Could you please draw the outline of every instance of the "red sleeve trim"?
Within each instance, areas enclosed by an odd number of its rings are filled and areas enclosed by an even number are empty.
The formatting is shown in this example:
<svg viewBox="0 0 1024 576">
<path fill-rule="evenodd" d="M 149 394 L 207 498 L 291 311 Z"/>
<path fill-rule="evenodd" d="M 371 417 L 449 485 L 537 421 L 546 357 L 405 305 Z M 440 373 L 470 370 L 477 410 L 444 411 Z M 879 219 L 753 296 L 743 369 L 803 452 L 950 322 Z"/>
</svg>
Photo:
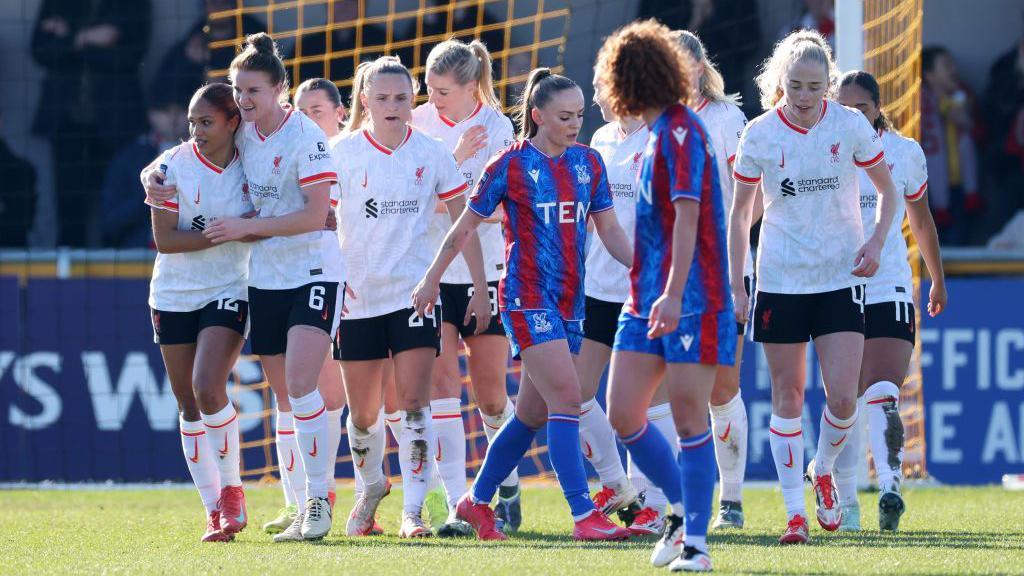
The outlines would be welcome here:
<svg viewBox="0 0 1024 576">
<path fill-rule="evenodd" d="M 922 197 L 928 186 L 928 182 L 926 180 L 913 195 L 905 196 L 906 200 L 910 201 L 914 201 L 918 200 Z"/>
<path fill-rule="evenodd" d="M 747 177 L 739 173 L 734 171 L 733 175 L 735 179 L 743 183 L 748 184 L 757 184 L 761 181 L 761 177 L 751 178 L 752 177 Z"/>
<path fill-rule="evenodd" d="M 338 200 L 332 199 L 330 199 L 330 206 L 333 208 L 337 207 L 338 203 L 339 203 Z"/>
<path fill-rule="evenodd" d="M 447 201 L 458 196 L 463 193 L 468 189 L 468 183 L 464 182 L 462 184 L 455 188 L 447 192 L 442 193 L 438 194 L 439 199 L 443 201 Z"/>
<path fill-rule="evenodd" d="M 175 213 L 179 212 L 179 204 L 174 202 L 169 201 L 165 201 L 160 204 L 154 204 L 148 201 L 143 202 L 149 206 L 153 208 L 170 211 Z"/>
<path fill-rule="evenodd" d="M 303 178 L 299 178 L 299 186 L 302 187 L 313 184 L 323 182 L 337 182 L 337 174 L 334 172 L 324 172 L 316 174 Z"/>
<path fill-rule="evenodd" d="M 861 162 L 854 159 L 856 166 L 863 169 L 870 168 L 882 161 L 884 154 L 884 150 L 878 153 L 875 157 L 865 162 Z"/>
<path fill-rule="evenodd" d="M 733 154 L 728 157 L 727 162 L 730 166 L 734 163 L 736 156 L 736 154 Z"/>
</svg>

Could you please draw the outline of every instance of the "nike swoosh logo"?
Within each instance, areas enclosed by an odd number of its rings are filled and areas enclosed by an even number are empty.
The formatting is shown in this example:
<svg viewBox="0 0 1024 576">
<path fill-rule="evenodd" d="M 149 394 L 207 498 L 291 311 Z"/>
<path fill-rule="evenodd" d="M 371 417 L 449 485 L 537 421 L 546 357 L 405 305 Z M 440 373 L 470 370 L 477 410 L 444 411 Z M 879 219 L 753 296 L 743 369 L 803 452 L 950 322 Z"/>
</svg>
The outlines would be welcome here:
<svg viewBox="0 0 1024 576">
<path fill-rule="evenodd" d="M 789 468 L 792 468 L 794 463 L 793 461 L 793 457 L 792 450 L 791 446 L 787 446 L 789 453 L 789 462 L 783 465 Z"/>
<path fill-rule="evenodd" d="M 727 425 L 726 431 L 721 436 L 717 437 L 723 442 L 727 441 L 731 431 L 731 420 Z"/>
<path fill-rule="evenodd" d="M 235 517 L 234 520 L 239 523 L 245 523 L 245 514 L 244 510 L 240 512 L 239 516 Z"/>
<path fill-rule="evenodd" d="M 606 529 L 598 528 L 594 527 L 593 530 L 604 534 L 609 535 L 616 533 L 619 530 L 616 528 L 612 528 Z"/>
<path fill-rule="evenodd" d="M 590 443 L 585 441 L 585 449 L 584 454 L 587 459 L 592 459 L 593 455 L 592 447 L 591 447 Z"/>
<path fill-rule="evenodd" d="M 326 320 L 328 315 L 328 311 L 326 307 L 325 308 L 322 315 L 322 319 L 325 320 Z"/>
<path fill-rule="evenodd" d="M 368 181 L 367 175 L 367 171 L 364 170 L 364 179 L 362 185 L 363 188 L 367 187 Z"/>
<path fill-rule="evenodd" d="M 228 439 L 226 436 L 224 439 L 224 446 L 223 448 L 219 450 L 219 453 L 222 458 L 226 456 L 227 455 L 229 450 L 228 443 Z"/>
<path fill-rule="evenodd" d="M 295 461 L 294 456 L 294 452 L 290 450 L 290 462 L 288 466 L 286 468 L 288 472 L 292 472 L 294 469 L 294 465 Z"/>
<path fill-rule="evenodd" d="M 365 457 L 360 457 L 360 459 L 357 465 L 358 468 L 363 468 L 363 467 L 365 463 Z"/>
<path fill-rule="evenodd" d="M 781 150 L 781 160 L 779 166 L 780 168 L 784 168 L 785 164 L 784 150 Z"/>
<path fill-rule="evenodd" d="M 425 460 L 425 458 L 421 458 L 416 468 L 411 471 L 414 474 L 418 474 L 422 472 L 424 468 Z"/>
<path fill-rule="evenodd" d="M 198 443 L 198 436 L 194 440 L 194 455 L 188 459 L 194 463 L 198 463 L 200 458 L 199 454 Z"/>
<path fill-rule="evenodd" d="M 194 200 L 195 204 L 199 204 L 200 202 L 200 187 L 197 186 L 197 189 L 196 194 Z"/>
<path fill-rule="evenodd" d="M 308 453 L 311 457 L 316 457 L 318 453 L 317 444 L 317 438 L 315 437 L 314 436 L 313 447 L 312 451 Z"/>
<path fill-rule="evenodd" d="M 439 439 L 437 441 L 437 453 L 435 457 L 435 461 L 437 462 L 441 462 L 442 458 L 442 446 Z"/>
<path fill-rule="evenodd" d="M 841 438 L 837 441 L 833 443 L 829 443 L 834 447 L 838 446 L 844 442 L 847 436 L 845 433 L 842 438 Z"/>
</svg>

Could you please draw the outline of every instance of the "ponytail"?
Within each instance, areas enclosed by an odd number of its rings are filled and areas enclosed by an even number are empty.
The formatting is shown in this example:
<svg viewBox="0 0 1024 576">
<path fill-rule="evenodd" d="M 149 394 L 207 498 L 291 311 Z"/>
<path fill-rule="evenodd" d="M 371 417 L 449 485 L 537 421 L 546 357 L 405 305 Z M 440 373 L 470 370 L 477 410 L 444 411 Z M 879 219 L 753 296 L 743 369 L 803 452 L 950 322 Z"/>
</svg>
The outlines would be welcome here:
<svg viewBox="0 0 1024 576">
<path fill-rule="evenodd" d="M 501 104 L 495 92 L 494 87 L 492 64 L 492 59 L 490 54 L 485 45 L 480 40 L 473 40 L 469 45 L 469 47 L 475 55 L 478 62 L 478 73 L 476 77 L 478 83 L 477 92 L 478 100 L 500 112 L 501 110 Z"/>
<path fill-rule="evenodd" d="M 350 105 L 350 114 L 344 128 L 349 132 L 354 132 L 364 127 L 367 121 L 367 112 L 362 104 L 360 96 L 368 92 L 378 74 L 393 74 L 405 76 L 409 80 L 413 96 L 419 90 L 418 84 L 409 71 L 401 62 L 399 58 L 394 56 L 382 56 L 372 61 L 362 62 L 357 68 L 353 82 Z"/>
<path fill-rule="evenodd" d="M 485 45 L 480 40 L 474 40 L 468 44 L 455 39 L 449 39 L 435 46 L 429 54 L 426 63 L 426 68 L 431 74 L 442 75 L 451 74 L 456 84 L 463 85 L 473 82 L 477 83 L 476 97 L 478 101 L 501 112 L 501 105 L 494 91 L 491 55 Z"/>
<path fill-rule="evenodd" d="M 548 68 L 535 68 L 530 74 L 520 100 L 515 110 L 515 117 L 520 126 L 519 137 L 523 139 L 535 137 L 538 128 L 532 117 L 532 110 L 546 105 L 557 92 L 577 87 L 576 83 L 567 77 L 555 74 Z"/>
<path fill-rule="evenodd" d="M 265 32 L 247 35 L 242 50 L 232 61 L 229 67 L 229 74 L 233 82 L 235 77 L 239 71 L 259 71 L 267 74 L 272 86 L 283 85 L 282 93 L 287 93 L 288 83 L 287 73 L 273 38 Z"/>
<path fill-rule="evenodd" d="M 684 30 L 672 31 L 672 35 L 680 45 L 692 58 L 701 71 L 699 87 L 699 94 L 712 103 L 727 102 L 738 106 L 742 103 L 739 94 L 725 94 L 725 82 L 721 73 L 707 55 L 706 50 L 701 40 L 693 33 Z"/>
</svg>

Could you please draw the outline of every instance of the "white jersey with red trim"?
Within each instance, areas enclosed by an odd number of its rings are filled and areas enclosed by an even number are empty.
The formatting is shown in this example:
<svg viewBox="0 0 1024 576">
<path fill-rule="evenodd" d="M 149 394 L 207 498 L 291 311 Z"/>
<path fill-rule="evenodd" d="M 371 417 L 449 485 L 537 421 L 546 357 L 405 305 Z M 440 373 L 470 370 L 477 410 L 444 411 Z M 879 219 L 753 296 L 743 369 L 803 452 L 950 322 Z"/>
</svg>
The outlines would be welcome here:
<svg viewBox="0 0 1024 576">
<path fill-rule="evenodd" d="M 320 183 L 336 183 L 337 177 L 325 134 L 315 123 L 299 111 L 288 108 L 286 115 L 280 126 L 268 135 L 262 134 L 253 122 L 244 125 L 238 137 L 250 196 L 260 218 L 283 216 L 303 209 L 306 199 L 302 188 Z M 324 250 L 326 236 L 335 234 L 330 231 L 318 230 L 297 235 L 272 237 L 253 243 L 249 279 L 249 286 L 262 289 L 291 289 L 314 282 L 340 282 L 344 276 L 343 262 Z"/>
<path fill-rule="evenodd" d="M 905 201 L 898 201 L 893 223 L 890 227 L 881 255 L 879 269 L 873 277 L 867 279 L 866 304 L 895 301 L 913 303 L 912 273 L 908 261 L 907 245 L 902 232 L 902 224 L 906 209 Z M 885 131 L 880 135 L 885 152 L 885 160 L 889 167 L 897 190 L 906 201 L 918 201 L 923 197 L 927 187 L 928 176 L 925 156 L 920 145 L 915 141 L 891 131 Z M 877 207 L 877 190 L 867 176 L 866 171 L 861 170 L 859 177 L 861 211 L 865 238 L 874 232 Z"/>
<path fill-rule="evenodd" d="M 450 152 L 454 152 L 461 136 L 470 128 L 480 125 L 486 129 L 487 145 L 460 165 L 459 169 L 466 180 L 468 188 L 472 189 L 489 159 L 512 144 L 514 138 L 512 123 L 507 117 L 489 106 L 478 103 L 476 110 L 469 117 L 457 123 L 439 113 L 432 103 L 427 102 L 413 110 L 411 125 L 429 135 L 444 142 Z M 477 229 L 483 251 L 486 277 L 488 282 L 499 280 L 504 266 L 505 247 L 500 224 L 483 222 Z M 460 255 L 452 263 L 442 276 L 442 284 L 472 284 L 472 279 L 464 257 Z M 438 247 L 451 227 L 452 222 L 448 213 L 438 213 L 433 216 L 429 232 L 433 246 Z"/>
<path fill-rule="evenodd" d="M 437 247 L 427 240 L 427 232 L 439 201 L 448 201 L 465 193 L 467 184 L 445 144 L 409 127 L 406 138 L 396 150 L 390 150 L 381 144 L 365 129 L 346 134 L 333 145 L 332 154 L 343 160 L 339 177 L 342 199 L 337 210 L 342 252 L 348 271 L 347 282 L 356 293 L 356 298 L 346 301 L 348 319 L 375 317 L 411 307 L 411 293 L 431 264 Z"/>
<path fill-rule="evenodd" d="M 149 306 L 157 310 L 175 312 L 197 311 L 214 300 L 229 299 L 246 300 L 250 245 L 242 242 L 229 242 L 198 251 L 156 255 L 150 287 Z M 251 211 L 253 207 L 245 190 L 245 178 L 238 150 L 228 165 L 222 169 L 206 159 L 190 140 L 169 150 L 160 155 L 159 164 L 166 175 L 166 183 L 177 188 L 176 196 L 156 207 L 178 214 L 177 230 L 202 232 L 211 222 L 223 217 L 237 217 Z"/>
<path fill-rule="evenodd" d="M 598 129 L 593 135 L 590 146 L 598 152 L 604 160 L 611 194 L 617 219 L 631 241 L 634 234 L 638 193 L 638 176 L 650 131 L 643 122 L 629 135 L 624 135 L 618 122 L 611 122 Z M 624 303 L 629 295 L 630 282 L 629 269 L 613 258 L 601 240 L 596 237 L 588 240 L 588 249 L 585 264 L 584 286 L 586 296 L 607 302 Z"/>
<path fill-rule="evenodd" d="M 864 283 L 864 279 L 852 275 L 855 255 L 864 240 L 859 201 L 858 168 L 869 168 L 883 161 L 884 155 L 880 138 L 862 113 L 827 100 L 822 103 L 819 121 L 808 130 L 791 122 L 781 107 L 770 110 L 749 123 L 741 136 L 734 171 L 735 179 L 749 184 L 762 183 L 764 209 L 757 260 L 758 290 L 771 293 L 802 294 L 827 292 Z"/>
<path fill-rule="evenodd" d="M 714 151 L 722 191 L 726 217 L 731 211 L 734 193 L 733 165 L 738 147 L 740 137 L 747 120 L 740 108 L 728 101 L 711 102 L 703 97 L 694 110 L 704 123 Z M 750 249 L 748 250 L 744 265 L 744 276 L 750 276 L 753 272 L 753 262 Z"/>
</svg>

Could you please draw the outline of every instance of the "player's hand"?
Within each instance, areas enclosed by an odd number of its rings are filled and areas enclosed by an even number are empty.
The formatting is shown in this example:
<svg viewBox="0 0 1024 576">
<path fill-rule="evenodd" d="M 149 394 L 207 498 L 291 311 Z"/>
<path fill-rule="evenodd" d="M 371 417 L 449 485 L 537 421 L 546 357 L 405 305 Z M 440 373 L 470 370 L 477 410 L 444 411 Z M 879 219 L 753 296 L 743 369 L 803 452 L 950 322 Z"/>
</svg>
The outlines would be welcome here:
<svg viewBox="0 0 1024 576">
<path fill-rule="evenodd" d="M 146 195 L 146 202 L 152 205 L 161 206 L 164 202 L 173 199 L 177 192 L 175 185 L 164 185 L 166 175 L 157 168 L 145 170 L 141 173 L 141 179 Z"/>
<path fill-rule="evenodd" d="M 439 282 L 430 281 L 427 277 L 424 277 L 415 288 L 412 294 L 412 306 L 418 315 L 422 318 L 427 314 L 432 312 L 439 295 Z"/>
<path fill-rule="evenodd" d="M 457 164 L 460 165 L 467 159 L 472 157 L 480 150 L 486 147 L 487 143 L 487 135 L 485 127 L 481 125 L 477 125 L 470 128 L 462 134 L 454 151 L 454 154 Z"/>
<path fill-rule="evenodd" d="M 359 298 L 356 293 L 346 281 L 344 284 L 344 295 L 341 313 L 342 318 L 348 314 L 349 310 L 346 304 L 349 299 L 355 300 Z"/>
<path fill-rule="evenodd" d="M 654 303 L 652 307 L 648 324 L 649 329 L 647 335 L 648 339 L 654 339 L 674 332 L 678 327 L 681 314 L 681 298 L 668 295 L 663 293 Z"/>
<path fill-rule="evenodd" d="M 254 220 L 241 218 L 220 218 L 212 223 L 203 231 L 203 235 L 215 245 L 231 241 L 241 240 L 251 234 L 251 225 Z"/>
<path fill-rule="evenodd" d="M 858 251 L 854 261 L 855 268 L 852 271 L 852 275 L 860 277 L 872 277 L 878 271 L 881 251 L 881 246 L 873 241 L 869 240 Z"/>
<path fill-rule="evenodd" d="M 931 317 L 935 317 L 945 310 L 947 302 L 947 292 L 944 282 L 936 282 L 931 285 L 929 293 L 928 313 Z"/>
<path fill-rule="evenodd" d="M 732 289 L 735 317 L 737 322 L 741 324 L 746 324 L 749 317 L 749 297 L 744 286 L 733 286 Z"/>
<path fill-rule="evenodd" d="M 475 290 L 469 301 L 463 323 L 464 326 L 468 326 L 473 316 L 476 316 L 476 325 L 474 334 L 478 335 L 485 331 L 489 326 L 492 318 L 492 310 L 488 291 L 485 285 L 484 290 Z"/>
<path fill-rule="evenodd" d="M 331 231 L 337 231 L 337 221 L 336 216 L 334 210 L 330 210 L 326 219 L 324 230 Z"/>
</svg>

